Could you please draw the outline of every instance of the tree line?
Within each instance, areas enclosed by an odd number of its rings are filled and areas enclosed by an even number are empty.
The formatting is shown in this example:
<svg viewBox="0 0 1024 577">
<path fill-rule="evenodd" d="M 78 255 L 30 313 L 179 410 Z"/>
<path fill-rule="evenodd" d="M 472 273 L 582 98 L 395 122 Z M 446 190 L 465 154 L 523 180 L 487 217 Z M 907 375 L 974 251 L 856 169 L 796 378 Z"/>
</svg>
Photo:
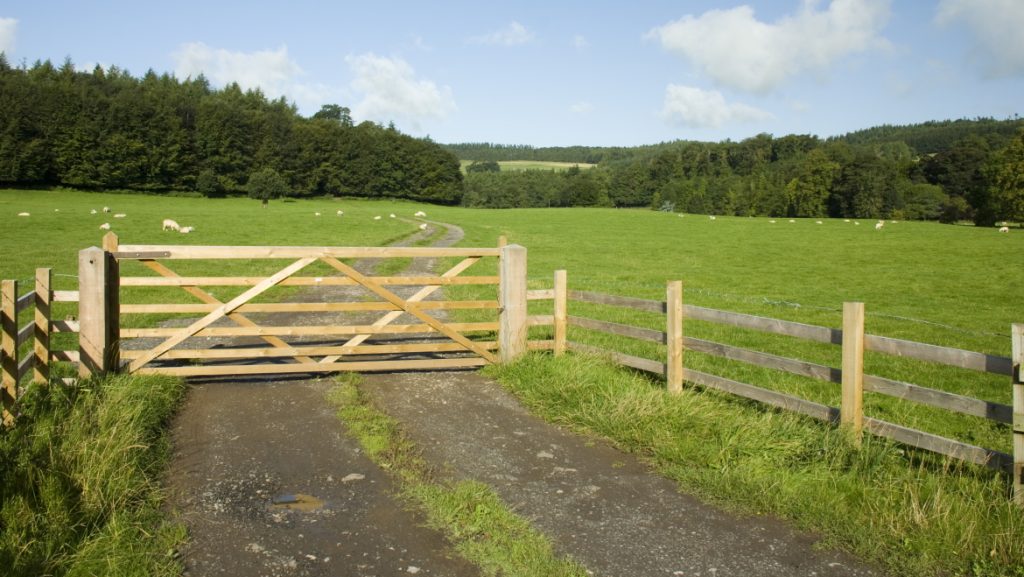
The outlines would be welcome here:
<svg viewBox="0 0 1024 577">
<path fill-rule="evenodd" d="M 968 220 L 987 226 L 1001 220 L 1024 221 L 1024 121 L 1014 119 L 1003 121 L 988 119 L 937 122 L 903 127 L 884 126 L 826 140 L 810 135 L 758 135 L 739 142 L 726 141 L 717 143 L 681 141 L 631 149 L 594 149 L 587 158 L 600 161 L 597 167 L 589 170 L 520 172 L 471 171 L 466 174 L 463 205 L 484 207 L 583 206 L 643 207 L 696 213 L 760 216 L 928 219 L 949 222 Z M 515 160 L 529 151 L 536 160 L 557 153 L 557 149 L 506 148 L 489 146 L 490 161 L 513 159 L 493 157 L 498 150 L 512 151 Z M 477 154 L 481 149 L 475 145 L 447 146 L 460 154 Z M 923 148 L 911 146 L 904 138 Z"/>
<path fill-rule="evenodd" d="M 428 139 L 417 139 L 372 122 L 353 123 L 347 108 L 328 104 L 310 118 L 301 117 L 294 106 L 282 99 L 270 100 L 258 90 L 243 91 L 236 83 L 215 90 L 203 76 L 183 80 L 150 71 L 138 79 L 122 69 L 95 67 L 92 72 L 77 71 L 69 58 L 59 68 L 48 61 L 13 68 L 0 52 L 0 183 L 5 185 L 66 186 L 88 189 L 124 189 L 161 193 L 191 191 L 206 195 L 265 194 L 267 189 L 251 190 L 248 184 L 254 174 L 273 176 L 275 194 L 294 196 L 333 195 L 404 198 L 453 205 L 461 200 L 463 185 L 458 158 Z"/>
</svg>

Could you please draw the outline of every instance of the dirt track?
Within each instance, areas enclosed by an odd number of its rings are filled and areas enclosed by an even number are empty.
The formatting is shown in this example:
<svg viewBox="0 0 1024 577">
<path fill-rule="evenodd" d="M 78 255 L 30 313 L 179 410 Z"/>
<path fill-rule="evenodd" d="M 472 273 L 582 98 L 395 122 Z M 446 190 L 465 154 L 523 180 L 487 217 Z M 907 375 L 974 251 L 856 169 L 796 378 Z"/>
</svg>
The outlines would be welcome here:
<svg viewBox="0 0 1024 577">
<path fill-rule="evenodd" d="M 224 380 L 193 384 L 174 426 L 175 458 L 168 481 L 173 503 L 190 529 L 192 544 L 183 552 L 188 575 L 289 576 L 476 575 L 478 570 L 451 556 L 441 535 L 420 527 L 420 520 L 393 498 L 390 479 L 363 455 L 323 398 L 331 379 Z M 400 420 L 431 462 L 456 477 L 477 479 L 491 485 L 513 509 L 528 518 L 554 541 L 558 550 L 582 562 L 596 576 L 686 575 L 878 575 L 841 554 L 814 549 L 814 539 L 769 518 L 736 518 L 679 493 L 672 483 L 648 472 L 643 465 L 601 443 L 571 435 L 530 416 L 499 385 L 471 372 L 369 375 L 362 385 L 378 407 Z M 454 244 L 462 235 L 454 226 L 441 243 Z M 274 499 L 296 502 L 274 505 Z"/>
</svg>

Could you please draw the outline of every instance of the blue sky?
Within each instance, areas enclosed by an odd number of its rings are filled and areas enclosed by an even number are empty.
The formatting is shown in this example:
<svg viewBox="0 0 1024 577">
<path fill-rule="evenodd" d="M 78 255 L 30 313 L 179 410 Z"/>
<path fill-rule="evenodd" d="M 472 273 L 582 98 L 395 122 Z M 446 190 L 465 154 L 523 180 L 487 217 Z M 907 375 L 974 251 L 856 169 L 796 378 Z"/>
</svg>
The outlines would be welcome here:
<svg viewBox="0 0 1024 577">
<path fill-rule="evenodd" d="M 835 135 L 884 123 L 903 124 L 939 119 L 987 116 L 1003 119 L 1024 111 L 1024 0 L 912 0 L 636 1 L 507 1 L 493 7 L 481 2 L 434 2 L 193 1 L 160 2 L 132 1 L 55 2 L 35 0 L 0 6 L 0 48 L 14 65 L 47 58 L 58 64 L 69 56 L 80 69 L 116 65 L 140 77 L 149 68 L 183 78 L 203 73 L 216 87 L 235 80 L 244 88 L 260 87 L 269 97 L 283 96 L 308 116 L 328 102 L 350 107 L 354 120 L 392 121 L 404 132 L 442 142 L 487 142 L 541 146 L 631 146 L 679 139 L 740 140 L 759 133 Z"/>
</svg>

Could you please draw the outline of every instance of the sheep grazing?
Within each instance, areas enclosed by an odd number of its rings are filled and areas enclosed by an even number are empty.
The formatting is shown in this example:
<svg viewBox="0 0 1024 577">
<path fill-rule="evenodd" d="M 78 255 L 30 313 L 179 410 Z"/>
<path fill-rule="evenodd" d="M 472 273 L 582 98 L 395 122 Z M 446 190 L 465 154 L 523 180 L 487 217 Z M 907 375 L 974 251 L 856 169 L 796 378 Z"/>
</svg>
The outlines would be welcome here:
<svg viewBox="0 0 1024 577">
<path fill-rule="evenodd" d="M 776 222 L 776 220 L 770 220 L 769 223 L 771 224 L 775 224 Z"/>
<path fill-rule="evenodd" d="M 114 214 L 114 218 L 125 218 L 127 215 L 124 213 L 116 213 L 118 214 Z"/>
<path fill-rule="evenodd" d="M 824 223 L 820 220 L 819 220 L 815 222 L 817 223 L 815 224 L 820 225 Z"/>
<path fill-rule="evenodd" d="M 181 229 L 180 225 L 175 221 L 171 219 L 164 219 L 162 223 L 162 230 L 164 231 L 171 230 L 176 231 L 180 231 Z"/>
<path fill-rule="evenodd" d="M 884 221 L 878 221 L 875 226 L 875 230 L 880 230 L 882 229 L 884 225 Z"/>
<path fill-rule="evenodd" d="M 712 220 L 716 220 L 716 216 L 712 215 L 709 215 L 709 219 Z"/>
<path fill-rule="evenodd" d="M 183 234 L 187 234 L 195 230 L 194 227 L 188 226 L 180 228 L 179 232 Z"/>
<path fill-rule="evenodd" d="M 856 221 L 852 224 L 857 225 L 861 224 L 860 223 Z"/>
<path fill-rule="evenodd" d="M 849 223 L 850 221 L 850 219 L 844 219 L 845 224 L 846 223 Z"/>
<path fill-rule="evenodd" d="M 417 211 L 414 215 L 416 217 L 421 217 L 419 218 L 425 217 L 427 216 L 425 212 L 421 211 Z"/>
<path fill-rule="evenodd" d="M 344 212 L 342 210 L 338 210 L 336 213 L 339 217 L 343 216 Z"/>
<path fill-rule="evenodd" d="M 998 229 L 998 232 L 1003 233 L 1007 233 L 1009 232 L 1009 228 L 1007 226 L 1003 226 Z"/>
<path fill-rule="evenodd" d="M 389 214 L 389 218 L 396 218 L 396 215 L 394 213 L 390 213 L 392 214 Z"/>
<path fill-rule="evenodd" d="M 111 227 L 109 223 L 104 223 L 98 227 L 102 230 L 110 230 Z"/>
<path fill-rule="evenodd" d="M 18 213 L 18 216 L 22 217 L 26 217 L 30 216 L 30 213 L 28 212 L 22 212 Z"/>
<path fill-rule="evenodd" d="M 316 217 L 320 217 L 321 215 L 321 213 L 319 212 L 315 212 L 314 215 Z"/>
<path fill-rule="evenodd" d="M 381 220 L 382 217 L 378 215 L 374 217 L 374 220 Z"/>
<path fill-rule="evenodd" d="M 794 223 L 797 222 L 793 219 L 789 219 L 788 223 Z"/>
<path fill-rule="evenodd" d="M 94 214 L 93 215 L 97 214 L 98 211 L 95 209 L 91 209 L 90 214 Z"/>
<path fill-rule="evenodd" d="M 426 230 L 428 226 L 426 223 L 423 223 L 419 225 L 419 229 L 422 230 Z"/>
<path fill-rule="evenodd" d="M 110 212 L 110 208 L 106 206 L 104 206 L 101 212 L 108 213 Z"/>
</svg>

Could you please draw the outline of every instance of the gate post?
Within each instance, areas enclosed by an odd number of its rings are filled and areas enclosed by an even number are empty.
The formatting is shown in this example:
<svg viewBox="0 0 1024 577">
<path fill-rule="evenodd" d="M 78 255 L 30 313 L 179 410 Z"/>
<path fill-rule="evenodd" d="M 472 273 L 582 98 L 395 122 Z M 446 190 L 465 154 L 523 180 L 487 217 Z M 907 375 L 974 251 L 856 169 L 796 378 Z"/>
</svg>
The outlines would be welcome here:
<svg viewBox="0 0 1024 577">
<path fill-rule="evenodd" d="M 118 264 L 112 254 L 95 246 L 79 251 L 79 314 L 80 328 L 79 341 L 80 359 L 79 374 L 84 378 L 117 371 L 119 363 L 119 281 Z"/>
<path fill-rule="evenodd" d="M 502 362 L 510 362 L 527 351 L 527 300 L 526 296 L 527 249 L 519 245 L 513 244 L 501 248 L 499 291 L 500 301 L 499 330 L 499 357 Z"/>
<path fill-rule="evenodd" d="M 1024 508 L 1024 324 L 1013 324 L 1011 328 L 1012 334 L 1012 389 L 1013 417 L 1013 462 L 1012 466 L 1013 486 L 1013 500 L 1018 505 Z"/>
<path fill-rule="evenodd" d="M 843 309 L 842 367 L 841 424 L 848 425 L 854 436 L 855 441 L 859 446 L 863 424 L 863 371 L 865 305 L 860 302 L 845 302 Z"/>
</svg>

